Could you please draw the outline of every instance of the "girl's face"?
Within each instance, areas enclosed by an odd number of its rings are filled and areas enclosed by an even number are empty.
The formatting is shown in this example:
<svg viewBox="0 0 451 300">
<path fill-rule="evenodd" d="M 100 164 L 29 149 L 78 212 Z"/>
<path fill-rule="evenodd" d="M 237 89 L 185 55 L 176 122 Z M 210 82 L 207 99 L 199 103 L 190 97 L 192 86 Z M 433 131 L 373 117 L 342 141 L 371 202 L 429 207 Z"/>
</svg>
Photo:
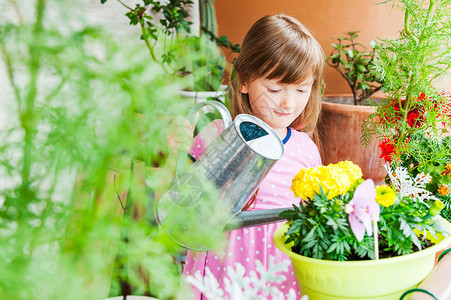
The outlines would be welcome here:
<svg viewBox="0 0 451 300">
<path fill-rule="evenodd" d="M 241 93 L 248 94 L 250 105 L 252 110 L 256 116 L 265 122 L 275 130 L 279 137 L 284 138 L 287 132 L 286 128 L 302 113 L 310 97 L 312 86 L 314 81 L 312 77 L 308 77 L 303 83 L 297 84 L 285 84 L 279 83 L 275 80 L 269 80 L 264 78 L 260 78 L 250 82 L 241 84 Z"/>
</svg>

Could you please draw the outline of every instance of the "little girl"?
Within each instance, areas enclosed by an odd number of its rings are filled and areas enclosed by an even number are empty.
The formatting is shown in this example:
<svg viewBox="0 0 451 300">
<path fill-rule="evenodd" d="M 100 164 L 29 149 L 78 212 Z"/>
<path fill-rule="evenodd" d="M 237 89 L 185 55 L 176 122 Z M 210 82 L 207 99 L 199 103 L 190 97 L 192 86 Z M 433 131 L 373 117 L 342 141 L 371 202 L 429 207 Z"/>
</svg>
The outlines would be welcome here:
<svg viewBox="0 0 451 300">
<path fill-rule="evenodd" d="M 246 206 L 247 210 L 257 210 L 290 207 L 293 203 L 298 205 L 300 200 L 295 198 L 290 188 L 292 179 L 300 169 L 320 165 L 321 161 L 318 149 L 306 132 L 312 132 L 315 128 L 320 111 L 321 104 L 320 100 L 324 57 L 321 47 L 308 30 L 295 18 L 284 15 L 274 15 L 261 18 L 251 27 L 242 44 L 241 52 L 234 64 L 234 69 L 229 87 L 229 94 L 231 101 L 232 117 L 242 113 L 254 115 L 268 124 L 278 134 L 285 146 L 284 156 L 277 162 L 262 182 L 258 191 Z M 223 287 L 227 269 L 237 262 L 245 267 L 247 276 L 255 269 L 257 260 L 268 266 L 269 256 L 275 256 L 276 263 L 290 259 L 273 245 L 273 232 L 282 223 L 277 223 L 234 230 L 226 233 L 228 242 L 221 251 L 196 252 L 188 251 L 183 275 L 193 275 L 199 271 L 204 274 L 207 266 Z M 298 292 L 297 282 L 291 267 L 285 275 L 288 279 L 277 287 L 287 295 L 290 288 Z M 190 155 L 197 158 L 205 148 L 196 146 L 203 142 L 197 136 Z M 193 288 L 194 297 L 188 299 L 202 299 L 203 297 L 197 289 Z M 217 130 L 218 134 L 224 129 L 216 123 L 212 123 Z M 170 145 L 175 143 L 174 139 L 169 139 Z"/>
</svg>

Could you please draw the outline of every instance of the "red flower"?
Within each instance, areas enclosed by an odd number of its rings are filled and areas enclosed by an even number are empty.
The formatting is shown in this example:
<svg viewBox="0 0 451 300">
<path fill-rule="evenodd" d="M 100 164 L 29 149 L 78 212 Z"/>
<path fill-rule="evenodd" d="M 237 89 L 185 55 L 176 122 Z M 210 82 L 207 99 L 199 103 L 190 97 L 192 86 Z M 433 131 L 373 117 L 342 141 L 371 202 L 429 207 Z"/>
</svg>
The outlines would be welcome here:
<svg viewBox="0 0 451 300">
<path fill-rule="evenodd" d="M 394 100 L 396 101 L 391 101 L 389 106 L 387 107 L 393 107 L 394 113 L 390 108 L 386 108 L 386 110 L 382 112 L 383 117 L 379 122 L 383 124 L 385 122 L 390 123 L 395 125 L 396 124 L 401 120 L 402 115 L 400 112 L 400 104 L 398 100 Z M 405 100 L 401 100 L 401 106 L 403 105 L 404 101 Z"/>
<path fill-rule="evenodd" d="M 416 128 L 420 127 L 424 122 L 424 118 L 423 114 L 420 114 L 420 110 L 417 108 L 413 108 L 415 109 L 410 110 L 407 115 L 407 120 L 408 124 L 411 128 L 415 127 Z"/>
<path fill-rule="evenodd" d="M 447 101 L 444 102 L 441 107 L 441 112 L 440 110 L 441 115 L 448 116 L 446 117 L 451 118 L 451 94 L 442 93 L 442 94 Z"/>
<path fill-rule="evenodd" d="M 403 119 L 406 108 L 407 110 L 405 98 L 400 100 L 396 99 L 395 100 L 391 100 L 387 106 L 381 108 L 381 112 L 379 122 L 381 124 L 385 124 L 390 127 L 398 125 Z M 425 106 L 424 102 L 430 100 L 425 93 L 421 93 L 418 97 L 412 99 L 409 110 L 407 113 L 407 117 L 406 119 L 407 125 L 411 128 L 418 128 L 424 125 L 425 121 Z M 440 109 L 440 114 L 447 116 L 451 118 L 451 96 L 447 95 L 445 98 L 449 100 L 441 106 L 438 101 L 434 105 L 436 109 Z"/>
<path fill-rule="evenodd" d="M 380 157 L 380 158 L 384 158 L 385 162 L 391 162 L 393 158 L 393 154 L 395 153 L 395 147 L 393 143 L 389 138 L 385 138 L 379 145 L 379 146 L 381 149 L 382 153 Z"/>
<path fill-rule="evenodd" d="M 419 100 L 423 101 L 426 100 L 426 96 L 423 92 L 419 94 L 421 95 L 418 97 L 418 101 Z"/>
</svg>

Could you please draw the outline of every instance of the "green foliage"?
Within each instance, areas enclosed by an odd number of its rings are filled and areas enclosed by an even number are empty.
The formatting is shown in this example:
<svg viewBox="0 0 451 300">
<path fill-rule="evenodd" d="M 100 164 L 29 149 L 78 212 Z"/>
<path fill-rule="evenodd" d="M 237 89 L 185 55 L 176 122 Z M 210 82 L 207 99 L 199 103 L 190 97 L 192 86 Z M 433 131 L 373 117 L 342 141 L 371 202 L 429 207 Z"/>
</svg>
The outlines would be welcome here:
<svg viewBox="0 0 451 300">
<path fill-rule="evenodd" d="M 192 74 L 194 81 L 194 90 L 199 91 L 214 91 L 219 90 L 222 80 L 222 76 L 225 63 L 225 59 L 218 49 L 216 44 L 203 35 L 200 37 L 194 36 L 190 36 L 186 38 L 180 43 L 181 47 L 177 50 L 178 64 L 188 66 L 183 70 L 196 70 L 193 72 L 187 72 Z"/>
<path fill-rule="evenodd" d="M 374 258 L 373 238 L 366 237 L 360 242 L 358 242 L 349 227 L 348 216 L 343 209 L 343 203 L 349 202 L 352 198 L 353 192 L 338 196 L 330 201 L 321 189 L 320 193 L 313 197 L 313 201 L 306 201 L 305 206 L 299 206 L 293 205 L 293 209 L 282 212 L 280 216 L 290 221 L 290 226 L 286 234 L 287 238 L 286 243 L 294 242 L 292 249 L 293 251 L 302 255 L 319 259 L 334 260 L 344 261 L 345 260 L 353 260 L 357 258 Z M 344 201 L 342 202 L 339 209 L 333 206 L 336 200 Z"/>
<path fill-rule="evenodd" d="M 319 259 L 343 261 L 352 260 L 369 260 L 375 258 L 373 237 L 365 235 L 362 241 L 358 241 L 350 227 L 346 206 L 353 198 L 354 189 L 328 200 L 321 187 L 320 192 L 310 200 L 305 201 L 298 206 L 294 205 L 292 209 L 283 211 L 280 216 L 288 220 L 290 225 L 288 231 L 284 234 L 287 236 L 286 243 L 293 243 L 292 251 L 305 256 Z M 379 235 L 378 233 L 379 253 L 381 257 L 388 257 L 408 254 L 423 249 L 428 242 L 424 239 L 428 234 L 436 238 L 438 233 L 445 232 L 437 218 L 432 214 L 428 204 L 421 202 L 415 197 L 404 197 L 388 207 L 381 206 L 378 224 Z"/>
<path fill-rule="evenodd" d="M 381 88 L 382 80 L 380 76 L 372 67 L 374 56 L 374 51 L 367 52 L 363 45 L 355 41 L 358 37 L 357 31 L 349 31 L 351 32 L 346 32 L 344 37 L 342 36 L 336 38 L 338 43 L 331 44 L 333 49 L 329 57 L 326 58 L 327 64 L 336 69 L 347 82 L 352 91 L 355 105 L 362 105 L 363 101 L 367 99 Z"/>
<path fill-rule="evenodd" d="M 420 133 L 415 133 L 411 135 L 411 140 L 409 144 L 409 150 L 402 153 L 400 161 L 393 162 L 394 165 L 399 165 L 408 166 L 409 173 L 415 176 L 420 173 L 428 174 L 432 177 L 430 182 L 427 184 L 426 189 L 435 195 L 435 197 L 442 201 L 445 206 L 441 213 L 447 220 L 451 220 L 451 193 L 445 194 L 439 193 L 439 188 L 450 187 L 451 185 L 451 175 L 446 167 L 451 168 L 451 155 L 450 151 L 451 147 L 451 137 L 446 137 L 439 139 L 431 139 Z"/>
<path fill-rule="evenodd" d="M 380 39 L 376 45 L 377 58 L 375 62 L 376 71 L 381 74 L 384 80 L 384 88 L 390 95 L 392 99 L 399 99 L 404 98 L 408 101 L 422 93 L 427 93 L 431 88 L 431 84 L 442 77 L 451 67 L 450 59 L 451 55 L 450 45 L 451 41 L 451 14 L 449 1 L 437 0 L 428 1 L 410 0 L 400 0 L 400 7 L 405 14 L 404 30 L 400 32 L 400 37 L 396 39 Z"/>
<path fill-rule="evenodd" d="M 451 125 L 450 116 L 441 114 L 441 109 L 449 104 L 449 99 L 434 87 L 434 83 L 445 75 L 451 68 L 451 10 L 449 1 L 437 0 L 428 1 L 412 0 L 400 0 L 400 7 L 405 13 L 404 29 L 396 39 L 379 39 L 375 46 L 376 56 L 374 62 L 375 71 L 383 78 L 383 90 L 388 94 L 388 100 L 377 108 L 377 112 L 371 115 L 363 126 L 363 143 L 368 144 L 375 134 L 380 141 L 388 137 L 392 140 L 397 151 L 396 158 L 406 149 L 410 134 L 417 131 L 428 132 L 436 137 L 440 132 L 436 125 L 437 120 L 445 121 L 445 127 Z"/>
<path fill-rule="evenodd" d="M 229 41 L 227 36 L 223 36 L 217 37 L 213 32 L 208 30 L 206 27 L 202 26 L 202 31 L 208 36 L 210 40 L 215 42 L 218 46 L 222 48 L 231 50 L 234 53 L 239 53 L 240 51 L 240 45 L 238 44 L 233 44 L 233 43 Z"/>
<path fill-rule="evenodd" d="M 113 296 L 123 281 L 131 282 L 139 293 L 149 292 L 160 299 L 174 298 L 178 288 L 179 268 L 173 261 L 181 250 L 159 231 L 153 219 L 153 193 L 143 182 L 157 177 L 147 167 L 168 150 L 160 142 L 166 140 L 166 131 L 172 116 L 184 114 L 188 108 L 177 94 L 185 83 L 163 71 L 160 65 L 148 61 L 148 54 L 128 42 L 115 42 L 104 30 L 87 25 L 80 7 L 49 0 L 37 0 L 22 6 L 34 11 L 34 18 L 17 18 L 13 24 L 0 22 L 0 49 L 8 83 L 0 104 L 6 118 L 0 124 L 0 269 L 0 299 L 102 299 L 108 296 L 111 282 Z M 137 220 L 133 216 L 143 212 L 149 212 Z"/>
<path fill-rule="evenodd" d="M 406 197 L 397 204 L 387 207 L 382 207 L 381 218 L 379 222 L 380 230 L 380 234 L 383 238 L 381 244 L 381 248 L 385 251 L 390 250 L 394 251 L 399 255 L 403 255 L 408 254 L 423 248 L 425 242 L 420 239 L 415 231 L 422 233 L 428 233 L 436 237 L 436 232 L 442 231 L 435 219 L 428 215 L 429 210 L 429 206 L 410 197 Z"/>
<path fill-rule="evenodd" d="M 417 0 L 395 1 L 404 13 L 404 28 L 396 39 L 379 39 L 375 47 L 376 54 L 374 62 L 375 71 L 383 77 L 383 88 L 389 98 L 379 105 L 376 112 L 370 115 L 362 127 L 362 143 L 369 144 L 375 136 L 379 141 L 382 152 L 381 157 L 394 168 L 403 165 L 413 177 L 422 171 L 433 178 L 426 188 L 446 205 L 441 214 L 450 220 L 449 202 L 450 176 L 445 172 L 447 164 L 451 167 L 451 155 L 449 151 L 449 133 L 451 126 L 451 98 L 449 94 L 436 88 L 435 84 L 451 70 L 451 2 L 441 0 L 422 1 Z"/>
<path fill-rule="evenodd" d="M 217 37 L 213 27 L 210 23 L 214 23 L 214 10 L 211 6 L 210 1 L 202 2 L 200 8 L 205 25 L 200 25 L 200 36 L 191 35 L 191 22 L 187 21 L 189 13 L 185 8 L 192 4 L 192 0 L 171 0 L 163 3 L 159 1 L 143 0 L 142 3 L 137 3 L 134 8 L 129 7 L 122 3 L 129 11 L 125 15 L 130 19 L 130 25 L 139 25 L 142 31 L 141 38 L 145 43 L 153 61 L 162 64 L 164 68 L 173 73 L 184 76 L 193 74 L 194 80 L 194 89 L 198 91 L 215 91 L 219 89 L 225 64 L 224 54 L 218 47 L 224 50 L 228 50 L 233 53 L 237 53 L 241 50 L 238 44 L 232 44 L 226 36 Z M 153 18 L 152 13 L 162 14 L 163 18 L 158 22 Z M 191 58 L 191 62 L 186 62 L 187 58 Z M 102 4 L 107 0 L 101 0 Z"/>
</svg>

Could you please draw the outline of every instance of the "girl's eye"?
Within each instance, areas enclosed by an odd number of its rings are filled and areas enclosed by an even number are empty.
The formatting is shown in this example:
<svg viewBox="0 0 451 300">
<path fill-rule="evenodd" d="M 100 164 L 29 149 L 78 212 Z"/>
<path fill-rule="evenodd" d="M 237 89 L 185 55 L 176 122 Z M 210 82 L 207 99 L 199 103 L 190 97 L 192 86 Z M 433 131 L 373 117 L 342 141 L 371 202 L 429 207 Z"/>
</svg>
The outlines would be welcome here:
<svg viewBox="0 0 451 300">
<path fill-rule="evenodd" d="M 280 89 L 269 89 L 267 90 L 271 93 L 276 93 L 280 92 Z"/>
<path fill-rule="evenodd" d="M 301 93 L 304 93 L 308 91 L 305 89 L 298 89 L 297 91 Z"/>
</svg>

